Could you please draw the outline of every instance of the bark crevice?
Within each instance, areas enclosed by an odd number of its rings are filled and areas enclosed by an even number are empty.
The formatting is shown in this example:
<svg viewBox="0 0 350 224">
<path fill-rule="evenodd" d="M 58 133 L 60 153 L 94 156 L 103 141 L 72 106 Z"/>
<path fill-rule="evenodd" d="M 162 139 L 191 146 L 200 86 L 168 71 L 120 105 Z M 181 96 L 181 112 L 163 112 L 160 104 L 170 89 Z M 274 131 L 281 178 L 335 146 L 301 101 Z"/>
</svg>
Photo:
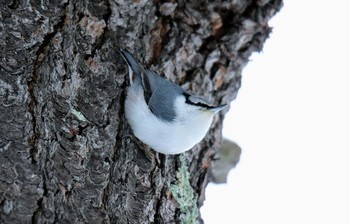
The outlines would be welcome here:
<svg viewBox="0 0 350 224">
<path fill-rule="evenodd" d="M 52 41 L 56 34 L 62 30 L 66 17 L 66 10 L 69 4 L 69 1 L 63 5 L 63 15 L 58 19 L 57 23 L 52 26 L 52 32 L 45 35 L 41 44 L 36 52 L 36 56 L 35 60 L 33 64 L 34 67 L 31 79 L 27 82 L 30 101 L 28 109 L 32 117 L 32 124 L 33 134 L 29 141 L 31 147 L 29 152 L 32 164 L 37 164 L 38 162 L 36 158 L 38 151 L 37 147 L 37 143 L 40 138 L 40 134 L 37 130 L 37 124 L 36 119 L 38 119 L 35 109 L 38 104 L 35 89 L 37 85 L 40 81 L 40 68 L 46 57 L 49 52 L 50 45 L 52 44 Z M 48 194 L 46 179 L 46 165 L 48 158 L 45 158 L 45 161 L 43 161 L 43 166 L 40 170 L 42 174 L 42 186 L 43 192 L 42 196 L 38 199 L 36 203 L 37 207 L 33 213 L 32 218 L 32 223 L 38 223 L 39 218 L 45 204 L 45 198 L 47 198 Z"/>
<path fill-rule="evenodd" d="M 91 53 L 91 57 L 94 57 L 96 53 L 96 51 L 101 50 L 104 44 L 106 44 L 108 38 L 109 32 L 109 28 L 108 26 L 110 18 L 111 18 L 112 12 L 111 6 L 108 0 L 104 0 L 104 2 L 106 5 L 106 13 L 102 15 L 102 18 L 105 23 L 105 27 L 103 29 L 102 33 L 98 38 L 92 49 Z M 88 55 L 84 57 L 89 57 L 89 55 Z"/>
<path fill-rule="evenodd" d="M 35 88 L 39 81 L 40 77 L 40 68 L 48 52 L 48 48 L 52 41 L 54 37 L 63 27 L 66 16 L 65 13 L 60 18 L 56 24 L 52 26 L 52 32 L 45 35 L 42 42 L 39 46 L 36 52 L 36 57 L 33 63 L 33 72 L 31 78 L 27 81 L 27 85 L 30 99 L 29 101 L 28 110 L 31 115 L 32 129 L 32 135 L 29 140 L 30 149 L 29 152 L 32 164 L 37 164 L 36 158 L 38 150 L 36 145 L 37 141 L 40 137 L 39 132 L 37 132 L 37 127 L 36 120 L 37 118 L 35 110 L 37 103 Z M 69 1 L 63 5 L 64 11 L 66 11 Z"/>
</svg>

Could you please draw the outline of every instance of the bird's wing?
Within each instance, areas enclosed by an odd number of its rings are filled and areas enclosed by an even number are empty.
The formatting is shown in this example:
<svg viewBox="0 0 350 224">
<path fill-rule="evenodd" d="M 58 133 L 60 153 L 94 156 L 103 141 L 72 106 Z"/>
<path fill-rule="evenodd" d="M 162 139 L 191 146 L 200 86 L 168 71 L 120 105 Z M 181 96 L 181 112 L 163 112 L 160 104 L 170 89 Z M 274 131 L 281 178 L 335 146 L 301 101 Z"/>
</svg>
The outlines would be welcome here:
<svg viewBox="0 0 350 224">
<path fill-rule="evenodd" d="M 149 104 L 149 102 L 153 94 L 156 90 L 158 84 L 156 78 L 157 78 L 157 74 L 150 70 L 145 70 L 141 75 L 142 83 L 144 91 L 144 95 L 146 103 L 147 104 Z"/>
<path fill-rule="evenodd" d="M 153 71 L 151 70 L 145 70 L 142 76 L 143 83 L 146 103 L 147 103 L 150 109 L 154 115 L 163 120 L 170 122 L 174 120 L 176 116 L 176 112 L 174 106 L 175 101 L 176 97 L 177 97 L 183 93 L 183 90 L 177 85 L 163 78 Z"/>
</svg>

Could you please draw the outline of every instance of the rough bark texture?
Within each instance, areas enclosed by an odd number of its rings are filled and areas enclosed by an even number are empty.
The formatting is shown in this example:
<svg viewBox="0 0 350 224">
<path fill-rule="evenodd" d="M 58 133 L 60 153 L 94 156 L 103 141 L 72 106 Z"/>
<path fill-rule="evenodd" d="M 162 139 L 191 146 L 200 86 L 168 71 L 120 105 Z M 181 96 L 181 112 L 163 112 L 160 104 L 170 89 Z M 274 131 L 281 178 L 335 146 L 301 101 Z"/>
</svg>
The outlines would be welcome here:
<svg viewBox="0 0 350 224">
<path fill-rule="evenodd" d="M 134 138 L 125 118 L 123 106 L 126 88 L 128 84 L 126 66 L 116 49 L 127 48 L 145 64 L 164 74 L 167 78 L 180 84 L 187 90 L 210 99 L 214 103 L 229 103 L 234 99 L 240 86 L 241 72 L 252 52 L 260 50 L 271 29 L 267 22 L 282 6 L 281 0 L 192 1 L 147 1 L 143 0 L 125 1 L 118 0 L 34 1 L 3 0 L 0 9 L 0 200 L 0 223 L 193 223 L 201 220 L 197 209 L 202 205 L 211 161 L 220 145 L 222 121 L 226 110 L 216 117 L 211 129 L 203 141 L 192 150 L 180 156 L 165 156 L 154 152 Z"/>
</svg>

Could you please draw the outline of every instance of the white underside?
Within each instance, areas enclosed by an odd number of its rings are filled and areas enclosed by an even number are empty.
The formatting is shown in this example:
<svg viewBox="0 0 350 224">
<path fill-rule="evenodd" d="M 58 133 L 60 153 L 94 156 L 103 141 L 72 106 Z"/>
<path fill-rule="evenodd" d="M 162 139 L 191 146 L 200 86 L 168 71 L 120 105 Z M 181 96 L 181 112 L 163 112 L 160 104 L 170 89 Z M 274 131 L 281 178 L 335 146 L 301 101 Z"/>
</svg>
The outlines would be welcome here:
<svg viewBox="0 0 350 224">
<path fill-rule="evenodd" d="M 184 119 L 175 119 L 175 121 L 171 123 L 159 119 L 154 115 L 152 114 L 145 102 L 142 89 L 138 88 L 137 85 L 133 85 L 128 88 L 128 92 L 125 103 L 125 110 L 128 121 L 136 137 L 156 151 L 165 154 L 178 154 L 186 151 L 192 148 L 192 147 L 203 139 L 211 124 L 212 120 L 212 116 L 206 115 L 206 118 L 200 119 L 191 117 L 191 114 L 187 114 Z M 175 102 L 180 103 L 184 102 Z"/>
</svg>

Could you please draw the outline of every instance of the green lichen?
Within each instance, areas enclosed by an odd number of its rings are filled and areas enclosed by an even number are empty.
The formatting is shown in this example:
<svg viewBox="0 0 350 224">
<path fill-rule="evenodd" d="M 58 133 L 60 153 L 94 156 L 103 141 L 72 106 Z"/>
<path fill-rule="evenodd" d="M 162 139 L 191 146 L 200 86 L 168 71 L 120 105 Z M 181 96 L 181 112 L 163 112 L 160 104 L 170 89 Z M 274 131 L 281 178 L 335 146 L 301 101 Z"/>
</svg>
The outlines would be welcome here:
<svg viewBox="0 0 350 224">
<path fill-rule="evenodd" d="M 197 206 L 197 197 L 189 181 L 190 174 L 189 174 L 187 165 L 184 156 L 180 154 L 179 158 L 180 162 L 180 166 L 176 174 L 177 180 L 175 184 L 170 185 L 170 189 L 172 194 L 174 198 L 178 203 L 181 211 L 184 215 L 183 224 L 191 224 L 198 223 L 197 218 L 198 220 L 199 214 L 199 210 Z"/>
<path fill-rule="evenodd" d="M 84 122 L 88 121 L 87 120 L 84 115 L 80 112 L 74 109 L 71 109 L 70 112 L 71 113 L 77 117 L 80 121 Z"/>
</svg>

